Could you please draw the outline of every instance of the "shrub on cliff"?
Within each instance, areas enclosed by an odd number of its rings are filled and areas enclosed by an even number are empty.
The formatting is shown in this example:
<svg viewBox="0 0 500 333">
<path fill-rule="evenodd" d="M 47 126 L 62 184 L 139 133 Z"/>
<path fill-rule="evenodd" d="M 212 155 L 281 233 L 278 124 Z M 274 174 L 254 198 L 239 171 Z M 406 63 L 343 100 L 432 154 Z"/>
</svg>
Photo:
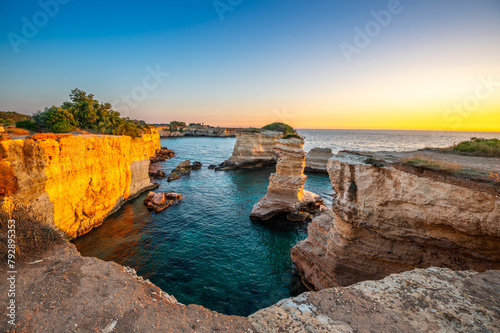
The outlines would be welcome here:
<svg viewBox="0 0 500 333">
<path fill-rule="evenodd" d="M 282 132 L 286 135 L 287 134 L 296 134 L 296 131 L 290 126 L 284 123 L 280 122 L 275 122 L 262 127 L 262 130 L 268 130 L 273 131 Z"/>
<path fill-rule="evenodd" d="M 149 132 L 147 125 L 143 122 L 139 122 L 120 117 L 120 113 L 113 110 L 111 104 L 107 103 L 102 103 L 94 99 L 94 96 L 79 89 L 73 89 L 70 94 L 71 101 L 64 102 L 60 107 L 53 106 L 42 111 L 37 112 L 33 117 L 36 126 L 42 130 L 57 133 L 64 133 L 72 131 L 78 128 L 104 134 L 123 135 L 128 135 L 134 137 L 139 137 L 145 132 Z"/>
<path fill-rule="evenodd" d="M 33 218 L 24 210 L 18 210 L 10 217 L 5 211 L 0 211 L 0 257 L 5 258 L 8 253 L 7 243 L 8 221 L 15 220 L 16 239 L 15 258 L 21 261 L 26 261 L 34 259 L 37 255 L 41 254 L 50 248 L 54 244 L 62 243 L 64 239 L 60 232 L 49 226 Z"/>
</svg>

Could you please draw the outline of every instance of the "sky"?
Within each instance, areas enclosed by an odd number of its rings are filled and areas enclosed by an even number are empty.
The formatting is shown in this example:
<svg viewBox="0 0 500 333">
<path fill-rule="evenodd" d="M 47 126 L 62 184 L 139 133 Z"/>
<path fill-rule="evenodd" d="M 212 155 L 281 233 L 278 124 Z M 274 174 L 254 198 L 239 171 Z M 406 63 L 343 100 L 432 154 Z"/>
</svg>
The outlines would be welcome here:
<svg viewBox="0 0 500 333">
<path fill-rule="evenodd" d="M 29 114 L 68 100 L 70 91 L 75 87 L 91 93 L 100 101 L 109 102 L 124 116 L 153 123 L 166 123 L 175 120 L 233 127 L 259 127 L 274 121 L 283 121 L 297 128 L 464 130 L 500 132 L 500 1 L 496 0 L 335 0 L 222 0 L 136 1 L 52 0 L 30 1 L 0 0 L 0 110 Z"/>
</svg>

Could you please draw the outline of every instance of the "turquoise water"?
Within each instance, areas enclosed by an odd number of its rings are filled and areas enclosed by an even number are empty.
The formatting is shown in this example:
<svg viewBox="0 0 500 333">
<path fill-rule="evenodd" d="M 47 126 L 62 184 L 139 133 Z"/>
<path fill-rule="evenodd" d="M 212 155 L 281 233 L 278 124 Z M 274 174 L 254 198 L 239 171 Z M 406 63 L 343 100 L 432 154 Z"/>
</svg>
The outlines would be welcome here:
<svg viewBox="0 0 500 333">
<path fill-rule="evenodd" d="M 248 218 L 252 207 L 266 192 L 269 174 L 275 170 L 271 167 L 262 170 L 218 172 L 206 169 L 209 164 L 217 164 L 230 157 L 235 142 L 234 138 L 180 138 L 162 140 L 162 144 L 178 153 L 174 158 L 155 165 L 168 173 L 184 159 L 203 162 L 203 168 L 171 183 L 160 179 L 160 190 L 172 190 L 184 195 L 184 201 L 158 214 L 148 212 L 142 202 L 146 193 L 126 204 L 100 227 L 73 241 L 82 254 L 116 262 L 133 268 L 184 304 L 198 304 L 226 314 L 248 315 L 264 307 L 269 306 L 284 298 L 296 295 L 305 290 L 294 271 L 289 252 L 293 245 L 307 236 L 306 226 L 283 223 L 263 224 L 253 222 Z M 344 149 L 357 150 L 410 150 L 433 146 L 445 146 L 475 136 L 500 138 L 500 133 L 424 132 L 326 130 L 298 130 L 306 139 L 305 150 L 315 147 L 330 147 L 335 151 Z M 327 203 L 331 205 L 331 186 L 327 175 L 309 173 L 305 188 L 321 195 Z"/>
<path fill-rule="evenodd" d="M 271 225 L 253 222 L 248 218 L 252 207 L 266 192 L 269 174 L 274 171 L 273 166 L 262 170 L 219 172 L 207 169 L 208 165 L 222 162 L 231 155 L 235 140 L 231 138 L 181 138 L 162 140 L 162 146 L 167 146 L 177 153 L 176 157 L 157 165 L 167 173 L 184 159 L 203 162 L 202 170 L 193 171 L 191 175 L 169 183 L 165 180 L 160 180 L 160 190 L 172 190 L 184 195 L 184 201 L 158 214 L 148 212 L 142 202 L 146 193 L 125 205 L 100 227 L 74 241 L 75 245 L 82 254 L 116 262 L 136 269 L 138 274 L 150 280 L 184 304 L 198 304 L 226 314 L 248 315 L 264 307 L 269 306 L 284 298 L 296 295 L 305 290 L 293 269 L 289 251 L 293 245 L 307 236 L 306 226 L 275 222 Z M 311 174 L 306 183 L 306 188 L 324 196 L 325 200 L 331 202 L 332 188 L 326 175 Z"/>
</svg>

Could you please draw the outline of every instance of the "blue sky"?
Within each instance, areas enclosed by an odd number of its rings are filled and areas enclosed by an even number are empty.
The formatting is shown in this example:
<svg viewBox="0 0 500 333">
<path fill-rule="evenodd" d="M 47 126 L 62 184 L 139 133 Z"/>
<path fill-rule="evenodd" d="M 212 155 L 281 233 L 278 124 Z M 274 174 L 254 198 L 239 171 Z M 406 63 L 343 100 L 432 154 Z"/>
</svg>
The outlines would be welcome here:
<svg viewBox="0 0 500 333">
<path fill-rule="evenodd" d="M 446 120 L 446 110 L 455 103 L 460 103 L 474 91 L 480 77 L 491 75 L 500 82 L 500 2 L 495 0 L 462 1 L 401 0 L 387 25 L 374 32 L 369 45 L 347 59 L 340 46 L 343 42 L 354 46 L 355 26 L 365 31 L 366 24 L 375 19 L 371 13 L 387 10 L 391 1 L 376 1 L 222 0 L 217 3 L 227 5 L 222 21 L 212 1 L 102 1 L 54 0 L 41 2 L 60 6 L 54 16 L 46 15 L 40 2 L 2 0 L 0 6 L 0 109 L 30 113 L 67 100 L 70 90 L 77 87 L 95 95 L 98 100 L 111 102 L 124 115 L 153 122 L 168 122 L 175 119 L 229 126 L 255 126 L 275 120 L 286 121 L 297 127 L 364 128 L 480 129 L 495 130 L 490 123 L 499 112 L 500 88 L 496 90 L 472 112 L 460 122 Z M 38 31 L 14 48 L 11 41 L 13 34 L 23 38 L 23 16 L 30 23 L 39 23 Z M 158 68 L 169 75 L 157 82 L 146 79 L 151 89 L 144 89 L 145 77 Z M 127 99 L 134 91 L 137 98 Z"/>
</svg>

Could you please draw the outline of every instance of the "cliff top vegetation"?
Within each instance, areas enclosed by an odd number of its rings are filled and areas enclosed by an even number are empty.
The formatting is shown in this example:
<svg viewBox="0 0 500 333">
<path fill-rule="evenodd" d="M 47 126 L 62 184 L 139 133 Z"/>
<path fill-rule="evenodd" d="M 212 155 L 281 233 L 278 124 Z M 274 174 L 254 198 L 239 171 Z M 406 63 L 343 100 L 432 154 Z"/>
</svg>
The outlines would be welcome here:
<svg viewBox="0 0 500 333">
<path fill-rule="evenodd" d="M 79 89 L 73 89 L 70 94 L 71 101 L 64 102 L 60 107 L 54 106 L 48 107 L 43 111 L 39 111 L 33 115 L 33 121 L 29 120 L 21 120 L 16 123 L 16 127 L 34 131 L 60 133 L 67 133 L 79 129 L 101 134 L 124 135 L 135 137 L 139 137 L 144 133 L 149 132 L 149 126 L 143 121 L 138 121 L 121 117 L 119 112 L 113 110 L 110 103 L 102 103 L 95 99 L 93 94 L 89 94 Z"/>
<path fill-rule="evenodd" d="M 475 138 L 475 137 L 470 140 L 461 142 L 457 144 L 444 149 L 445 152 L 474 156 L 489 157 L 500 157 L 500 140 L 493 138 L 494 139 Z"/>
</svg>

